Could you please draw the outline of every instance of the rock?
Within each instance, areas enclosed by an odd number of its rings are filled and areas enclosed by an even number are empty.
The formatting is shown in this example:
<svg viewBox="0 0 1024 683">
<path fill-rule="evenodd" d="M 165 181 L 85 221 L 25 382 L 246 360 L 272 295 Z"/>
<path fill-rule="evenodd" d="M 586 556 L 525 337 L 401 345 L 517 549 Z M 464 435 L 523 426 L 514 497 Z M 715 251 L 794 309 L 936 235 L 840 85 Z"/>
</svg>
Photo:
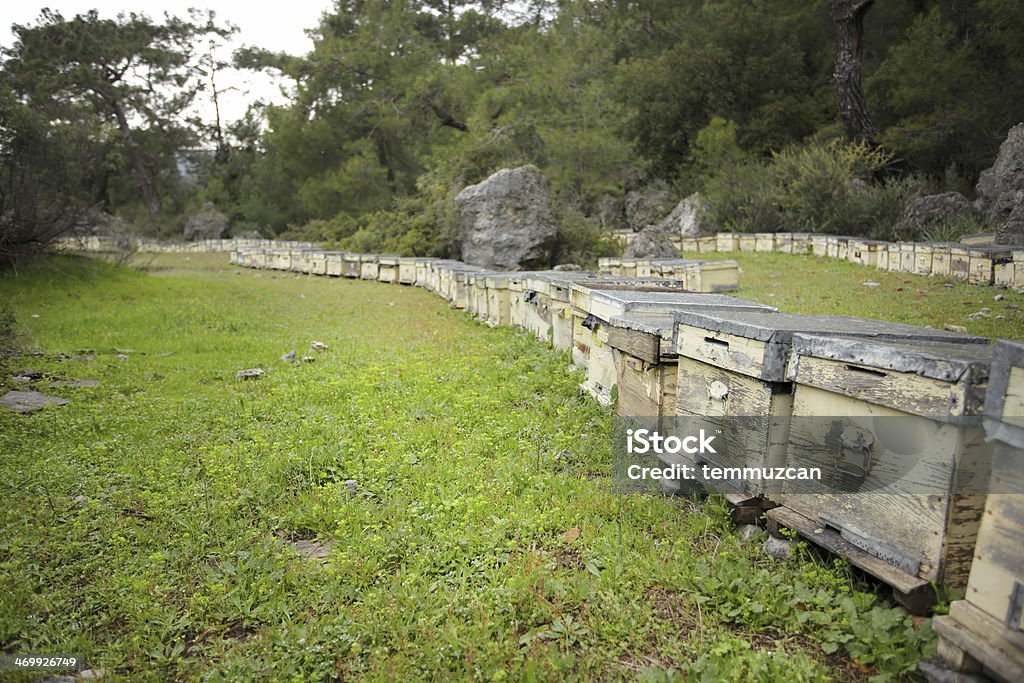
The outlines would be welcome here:
<svg viewBox="0 0 1024 683">
<path fill-rule="evenodd" d="M 966 334 L 968 331 L 966 327 L 961 325 L 947 324 L 943 326 L 943 330 L 957 333 Z"/>
<path fill-rule="evenodd" d="M 745 524 L 740 527 L 739 531 L 739 535 L 741 543 L 746 543 L 760 536 L 764 532 L 759 526 L 751 524 Z"/>
<path fill-rule="evenodd" d="M 100 386 L 100 381 L 93 379 L 76 379 L 72 380 L 64 380 L 51 382 L 51 386 L 60 386 L 84 388 L 96 387 Z"/>
<path fill-rule="evenodd" d="M 72 500 L 76 503 L 82 505 L 89 503 L 89 498 L 83 495 L 77 495 Z"/>
<path fill-rule="evenodd" d="M 773 537 L 769 537 L 762 546 L 762 552 L 771 558 L 777 561 L 787 561 L 792 555 L 792 550 L 790 541 Z"/>
<path fill-rule="evenodd" d="M 680 251 L 670 240 L 668 235 L 652 227 L 636 233 L 634 241 L 625 249 L 623 256 L 627 258 L 680 258 Z"/>
<path fill-rule="evenodd" d="M 295 361 L 297 356 L 295 350 L 292 350 L 281 356 L 281 360 L 287 362 L 291 362 Z"/>
<path fill-rule="evenodd" d="M 996 243 L 1001 244 L 1020 245 L 1024 245 L 1024 191 L 1018 191 L 1014 197 L 1015 204 L 1010 213 L 1006 221 L 1002 224 L 997 232 L 996 239 Z"/>
<path fill-rule="evenodd" d="M 305 556 L 310 559 L 316 560 L 323 564 L 328 562 L 334 546 L 334 542 L 315 539 L 305 539 L 294 541 L 290 543 L 291 547 L 297 552 Z"/>
<path fill-rule="evenodd" d="M 43 394 L 39 392 L 27 391 L 9 391 L 2 397 L 0 397 L 0 405 L 22 414 L 40 410 L 49 405 L 64 405 L 70 402 L 68 399 Z"/>
<path fill-rule="evenodd" d="M 528 165 L 513 169 L 502 169 L 480 183 L 466 187 L 454 198 L 458 209 L 458 220 L 461 237 L 461 256 L 464 263 L 496 270 L 514 270 L 542 264 L 548 255 L 549 245 L 556 235 L 556 226 L 551 211 L 550 191 L 547 181 L 535 166 Z"/>
<path fill-rule="evenodd" d="M 998 302 L 1003 300 L 1004 299 L 1004 295 L 1000 294 L 996 294 L 993 298 L 994 301 Z"/>
<path fill-rule="evenodd" d="M 973 207 L 965 196 L 957 192 L 947 192 L 939 194 L 922 196 L 910 202 L 907 206 L 898 227 L 901 232 L 915 238 L 924 236 L 928 231 L 943 227 L 953 222 L 962 221 L 972 218 L 975 214 Z"/>
<path fill-rule="evenodd" d="M 875 287 L 879 287 L 880 283 L 872 281 L 865 281 L 861 283 L 862 286 L 874 288 Z"/>
<path fill-rule="evenodd" d="M 359 488 L 359 484 L 358 480 L 353 479 L 345 480 L 344 485 L 346 493 L 350 495 L 354 495 L 358 492 Z"/>
<path fill-rule="evenodd" d="M 990 312 L 988 308 L 984 308 L 974 313 L 970 314 L 966 316 L 968 320 L 976 320 L 990 317 Z"/>
<path fill-rule="evenodd" d="M 560 272 L 570 272 L 579 271 L 583 269 L 577 264 L 569 263 L 567 264 L 561 264 L 554 266 L 553 270 Z"/>
<path fill-rule="evenodd" d="M 1021 194 L 1024 189 L 1024 122 L 1011 128 L 1000 148 L 992 166 L 981 173 L 975 189 L 977 197 L 975 207 L 991 224 L 1000 225 L 1005 223 L 1021 201 Z"/>
<path fill-rule="evenodd" d="M 624 202 L 622 198 L 609 194 L 604 194 L 597 199 L 594 206 L 594 217 L 600 227 L 607 230 L 616 229 L 623 227 L 625 222 Z"/>
<path fill-rule="evenodd" d="M 303 356 L 300 360 L 304 363 L 311 363 L 315 361 L 316 360 L 314 356 Z"/>
<path fill-rule="evenodd" d="M 192 241 L 208 239 L 220 239 L 229 235 L 229 221 L 226 215 L 218 211 L 211 202 L 205 202 L 198 213 L 189 218 L 184 228 L 184 237 L 186 241 Z"/>
<path fill-rule="evenodd" d="M 125 362 L 129 361 L 129 357 L 128 355 L 123 353 L 118 353 L 120 354 L 116 354 L 115 358 L 120 361 Z"/>
<path fill-rule="evenodd" d="M 310 347 L 312 350 L 317 352 L 322 351 L 326 351 L 328 348 L 326 344 L 322 342 L 316 341 L 312 341 Z"/>
<path fill-rule="evenodd" d="M 657 224 L 656 229 L 667 234 L 673 234 L 681 236 L 695 236 L 705 232 L 705 228 L 710 229 L 705 219 L 708 208 L 707 204 L 701 197 L 699 193 L 695 193 L 679 202 L 666 217 Z"/>
<path fill-rule="evenodd" d="M 238 371 L 236 374 L 236 379 L 244 380 L 261 378 L 266 373 L 260 368 L 253 368 Z"/>
<path fill-rule="evenodd" d="M 637 190 L 627 193 L 624 203 L 624 210 L 626 227 L 636 232 L 660 222 L 672 209 L 672 195 L 663 183 L 657 182 Z"/>
</svg>

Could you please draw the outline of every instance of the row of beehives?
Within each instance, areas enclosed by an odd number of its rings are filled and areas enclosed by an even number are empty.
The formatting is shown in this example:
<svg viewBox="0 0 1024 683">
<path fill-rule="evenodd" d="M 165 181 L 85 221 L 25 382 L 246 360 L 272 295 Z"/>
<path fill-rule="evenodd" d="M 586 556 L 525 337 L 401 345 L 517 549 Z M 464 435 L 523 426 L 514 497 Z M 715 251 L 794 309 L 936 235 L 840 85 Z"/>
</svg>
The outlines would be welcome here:
<svg viewBox="0 0 1024 683">
<path fill-rule="evenodd" d="M 148 238 L 127 238 L 105 235 L 66 236 L 54 240 L 53 245 L 57 250 L 94 252 L 99 253 L 116 252 L 128 248 L 147 253 L 206 253 L 210 252 L 225 253 L 238 249 L 257 248 L 315 248 L 315 244 L 309 242 L 291 241 L 279 241 L 251 238 L 207 239 L 184 243 L 164 242 Z"/>
<path fill-rule="evenodd" d="M 690 253 L 733 252 L 777 252 L 831 257 L 883 270 L 961 279 L 976 284 L 1024 288 L 1024 246 L 976 245 L 957 243 L 886 242 L 862 238 L 803 233 L 722 233 L 709 236 L 680 238 L 676 241 L 682 252 Z M 637 259 L 613 258 L 600 259 L 599 268 L 620 275 L 633 275 Z"/>
<path fill-rule="evenodd" d="M 722 432 L 720 439 L 732 446 L 702 463 L 722 467 L 822 466 L 865 484 L 858 494 L 772 482 L 705 482 L 738 505 L 749 505 L 854 563 L 894 587 L 898 600 L 918 611 L 934 600 L 933 583 L 968 591 L 968 600 L 992 614 L 1017 603 L 1024 580 L 1024 496 L 986 496 L 986 488 L 959 489 L 957 483 L 975 463 L 986 461 L 994 447 L 979 421 L 987 394 L 990 414 L 1000 399 L 1005 407 L 996 419 L 1023 421 L 1024 364 L 1005 360 L 1017 345 L 948 332 L 857 318 L 783 314 L 767 306 L 715 293 L 736 286 L 736 263 L 667 260 L 639 276 L 612 276 L 586 272 L 488 272 L 456 261 L 287 249 L 247 249 L 231 253 L 237 265 L 423 286 L 492 325 L 516 325 L 571 353 L 573 362 L 587 372 L 583 387 L 606 403 L 615 395 L 617 414 L 653 428 L 673 429 L 673 420 Z M 1024 492 L 1020 471 L 1022 439 L 1005 447 L 1017 469 L 1016 491 Z M 1013 627 L 1003 614 L 1007 634 L 1019 632 L 1019 619 Z M 683 456 L 682 464 L 701 465 L 702 458 Z"/>
</svg>

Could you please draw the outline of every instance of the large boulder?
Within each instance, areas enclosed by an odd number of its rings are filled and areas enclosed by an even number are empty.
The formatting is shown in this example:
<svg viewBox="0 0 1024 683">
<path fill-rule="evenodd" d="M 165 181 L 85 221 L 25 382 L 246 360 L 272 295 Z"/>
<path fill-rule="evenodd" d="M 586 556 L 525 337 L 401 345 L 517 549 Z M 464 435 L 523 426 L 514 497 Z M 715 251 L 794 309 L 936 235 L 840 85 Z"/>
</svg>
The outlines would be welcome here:
<svg viewBox="0 0 1024 683">
<path fill-rule="evenodd" d="M 604 194 L 597 198 L 593 209 L 594 216 L 599 226 L 603 229 L 618 229 L 624 227 L 624 200 L 620 197 L 609 194 Z"/>
<path fill-rule="evenodd" d="M 948 192 L 939 194 L 922 196 L 910 202 L 905 209 L 899 225 L 900 233 L 912 239 L 924 237 L 929 230 L 940 229 L 949 224 L 970 219 L 976 214 L 969 200 L 963 195 L 957 192 Z"/>
<path fill-rule="evenodd" d="M 1015 201 L 1015 205 L 1007 219 L 1000 227 L 997 233 L 996 242 L 1000 244 L 1013 245 L 1024 245 L 1024 190 L 1016 194 Z"/>
<path fill-rule="evenodd" d="M 1000 148 L 992 167 L 982 172 L 976 186 L 977 198 L 974 206 L 991 223 L 1000 226 L 1007 222 L 1015 209 L 1019 206 L 1024 188 L 1024 122 L 1011 128 Z"/>
<path fill-rule="evenodd" d="M 708 205 L 701 197 L 699 193 L 695 193 L 679 202 L 669 214 L 657 224 L 656 229 L 661 232 L 668 234 L 674 234 L 687 237 L 694 236 L 710 230 L 706 220 Z"/>
<path fill-rule="evenodd" d="M 633 240 L 626 249 L 623 256 L 627 258 L 680 258 L 680 251 L 670 240 L 668 234 L 652 226 L 636 233 Z"/>
<path fill-rule="evenodd" d="M 212 203 L 208 202 L 203 204 L 198 213 L 189 218 L 184 228 L 184 240 L 189 241 L 195 241 L 209 239 L 220 239 L 228 236 L 230 231 L 229 219 L 224 214 L 218 211 Z"/>
<path fill-rule="evenodd" d="M 656 224 L 669 213 L 673 205 L 671 193 L 663 183 L 655 183 L 627 193 L 624 203 L 624 208 L 626 227 L 636 232 Z"/>
<path fill-rule="evenodd" d="M 503 169 L 478 184 L 466 187 L 455 197 L 461 238 L 461 256 L 464 263 L 499 270 L 515 270 L 541 264 L 548 256 L 548 248 L 556 234 L 556 225 L 552 215 L 549 186 L 545 178 L 535 166 L 528 165 L 513 169 Z"/>
</svg>

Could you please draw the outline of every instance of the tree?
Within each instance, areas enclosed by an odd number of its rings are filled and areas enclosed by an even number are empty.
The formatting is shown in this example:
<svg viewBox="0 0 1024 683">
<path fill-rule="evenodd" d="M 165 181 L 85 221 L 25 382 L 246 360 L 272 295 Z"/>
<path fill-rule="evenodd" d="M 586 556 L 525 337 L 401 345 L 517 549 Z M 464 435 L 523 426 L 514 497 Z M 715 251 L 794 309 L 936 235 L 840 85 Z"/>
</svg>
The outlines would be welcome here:
<svg viewBox="0 0 1024 683">
<path fill-rule="evenodd" d="M 864 16 L 873 4 L 875 0 L 829 0 L 830 13 L 837 29 L 837 47 L 834 74 L 838 97 L 840 113 L 848 138 L 855 142 L 872 143 L 877 133 L 869 115 L 861 78 L 861 59 Z"/>
<path fill-rule="evenodd" d="M 155 160 L 144 149 L 145 132 L 156 131 L 163 140 L 183 131 L 182 116 L 201 86 L 192 57 L 193 45 L 201 35 L 228 33 L 209 22 L 201 26 L 169 16 L 162 25 L 136 13 L 118 15 L 117 19 L 101 19 L 95 10 L 66 21 L 60 13 L 45 9 L 35 26 L 14 25 L 16 41 L 12 48 L 3 50 L 4 68 L 11 76 L 15 90 L 26 103 L 57 121 L 69 107 L 87 105 L 109 120 L 115 128 L 146 208 L 152 216 L 161 212 L 161 199 L 154 177 Z"/>
</svg>

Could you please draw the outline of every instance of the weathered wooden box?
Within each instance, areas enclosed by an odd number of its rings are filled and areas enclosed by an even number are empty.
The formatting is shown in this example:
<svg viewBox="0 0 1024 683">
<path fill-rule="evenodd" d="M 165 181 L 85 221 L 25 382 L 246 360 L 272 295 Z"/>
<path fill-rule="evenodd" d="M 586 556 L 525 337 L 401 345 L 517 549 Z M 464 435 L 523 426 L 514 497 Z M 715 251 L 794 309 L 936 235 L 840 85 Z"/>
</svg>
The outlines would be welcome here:
<svg viewBox="0 0 1024 683">
<path fill-rule="evenodd" d="M 900 248 L 898 272 L 909 273 L 913 272 L 915 264 L 915 250 L 916 244 L 913 242 L 904 242 L 898 242 L 899 250 Z"/>
<path fill-rule="evenodd" d="M 828 246 L 828 236 L 823 234 L 811 234 L 809 238 L 810 248 L 810 253 L 814 255 L 814 256 L 823 257 L 827 256 Z"/>
<path fill-rule="evenodd" d="M 361 275 L 361 254 L 347 253 L 342 256 L 342 276 L 349 278 L 359 278 Z"/>
<path fill-rule="evenodd" d="M 739 238 L 736 233 L 728 232 L 721 232 L 716 234 L 716 250 L 722 252 L 730 252 L 739 250 Z"/>
<path fill-rule="evenodd" d="M 604 257 L 598 259 L 598 268 L 600 272 L 618 276 L 622 261 L 620 257 Z"/>
<path fill-rule="evenodd" d="M 344 253 L 337 251 L 325 252 L 326 262 L 326 275 L 334 277 L 340 277 L 342 274 L 342 266 Z"/>
<path fill-rule="evenodd" d="M 881 247 L 884 249 L 884 243 L 873 240 L 855 238 L 851 238 L 849 242 L 848 257 L 849 262 L 871 267 L 877 267 L 878 254 Z"/>
<path fill-rule="evenodd" d="M 985 498 L 992 447 L 985 442 L 980 417 L 993 349 L 986 343 L 951 343 L 920 340 L 840 339 L 798 334 L 793 341 L 793 355 L 789 375 L 795 386 L 793 410 L 786 465 L 792 467 L 818 467 L 824 473 L 821 482 L 788 482 L 776 501 L 912 577 L 958 590 L 965 586 Z"/>
<path fill-rule="evenodd" d="M 449 284 L 451 268 L 460 265 L 461 261 L 442 259 L 431 262 L 428 280 L 429 285 L 428 289 L 443 298 L 447 299 L 447 285 Z"/>
<path fill-rule="evenodd" d="M 792 238 L 791 253 L 805 255 L 811 252 L 811 241 L 812 235 L 808 233 L 792 233 Z"/>
<path fill-rule="evenodd" d="M 931 275 L 939 277 L 950 277 L 951 273 L 950 245 L 945 243 L 934 243 L 932 247 Z"/>
<path fill-rule="evenodd" d="M 696 237 L 698 250 L 698 253 L 713 253 L 717 251 L 717 241 L 715 235 L 704 235 Z"/>
<path fill-rule="evenodd" d="M 704 420 L 687 420 L 689 425 L 705 423 L 708 430 L 721 429 L 723 442 L 727 445 L 721 456 L 707 456 L 706 465 L 717 467 L 780 467 L 784 465 L 793 400 L 792 386 L 786 375 L 794 334 L 809 332 L 827 336 L 849 336 L 883 338 L 961 339 L 953 333 L 861 318 L 738 311 L 714 314 L 686 313 L 676 315 L 673 348 L 678 357 L 677 415 Z M 742 481 L 715 481 L 711 486 L 725 493 L 774 494 L 781 490 L 778 482 Z"/>
<path fill-rule="evenodd" d="M 453 307 L 465 310 L 469 308 L 470 291 L 469 282 L 469 278 L 470 274 L 482 271 L 480 267 L 462 264 L 458 267 L 452 268 L 450 278 L 447 295 L 447 299 Z"/>
<path fill-rule="evenodd" d="M 755 233 L 755 251 L 765 253 L 775 251 L 776 246 L 775 233 Z"/>
<path fill-rule="evenodd" d="M 787 232 L 779 232 L 775 234 L 775 251 L 781 253 L 793 253 L 793 233 Z"/>
<path fill-rule="evenodd" d="M 879 269 L 883 269 L 890 272 L 895 272 L 899 270 L 900 256 L 900 246 L 898 243 L 886 242 L 886 252 L 884 256 L 880 253 L 878 257 L 879 265 Z"/>
<path fill-rule="evenodd" d="M 934 245 L 927 243 L 916 243 L 914 250 L 914 262 L 913 273 L 921 275 L 930 275 L 933 268 L 933 263 Z"/>
<path fill-rule="evenodd" d="M 741 233 L 738 240 L 739 244 L 739 252 L 756 252 L 756 234 L 746 233 Z"/>
<path fill-rule="evenodd" d="M 574 331 L 574 351 L 588 348 L 585 363 L 588 378 L 582 387 L 603 402 L 610 402 L 611 390 L 616 384 L 618 375 L 613 352 L 609 339 L 611 332 L 610 320 L 628 314 L 663 315 L 671 333 L 671 324 L 667 321 L 675 312 L 686 311 L 756 310 L 773 311 L 771 307 L 723 295 L 680 292 L 621 290 L 607 290 L 595 289 L 590 292 L 588 314 Z M 639 336 L 623 331 L 619 338 Z M 582 343 L 575 343 L 578 334 Z"/>
<path fill-rule="evenodd" d="M 681 237 L 678 245 L 680 252 L 695 253 L 699 252 L 700 246 L 697 237 Z"/>
<path fill-rule="evenodd" d="M 309 251 L 309 273 L 315 275 L 319 275 L 323 276 L 327 275 L 327 253 L 323 251 Z"/>
<path fill-rule="evenodd" d="M 291 266 L 290 270 L 294 272 L 306 274 L 310 273 L 312 268 L 311 259 L 309 250 L 303 249 L 293 249 L 291 253 Z"/>
<path fill-rule="evenodd" d="M 990 285 L 994 284 L 994 277 L 997 266 L 1012 261 L 1012 251 L 1009 247 L 980 245 L 975 247 L 971 247 L 968 251 L 969 259 L 969 272 L 968 281 L 973 284 Z"/>
<path fill-rule="evenodd" d="M 416 284 L 417 274 L 417 262 L 421 260 L 415 257 L 399 257 L 397 265 L 397 281 L 399 284 L 410 285 Z"/>
<path fill-rule="evenodd" d="M 377 280 L 381 282 L 390 283 L 398 283 L 399 258 L 397 255 L 385 254 L 378 257 L 378 273 Z"/>
<path fill-rule="evenodd" d="M 279 249 L 274 252 L 271 261 L 270 269 L 285 271 L 291 271 L 292 251 L 289 249 Z"/>
<path fill-rule="evenodd" d="M 511 324 L 510 314 L 509 281 L 510 273 L 495 272 L 486 274 L 484 278 L 487 301 L 486 312 L 486 322 L 493 326 L 506 326 Z"/>
<path fill-rule="evenodd" d="M 362 254 L 360 261 L 360 278 L 366 280 L 377 280 L 379 276 L 380 268 L 379 260 L 380 256 L 376 254 Z"/>
<path fill-rule="evenodd" d="M 962 244 L 954 244 L 950 246 L 950 276 L 962 280 L 968 280 L 970 276 L 970 263 L 969 246 Z"/>
<path fill-rule="evenodd" d="M 683 265 L 685 274 L 685 289 L 690 292 L 711 293 L 717 293 L 735 291 L 739 285 L 739 266 L 736 260 L 729 259 L 714 261 L 698 261 Z"/>
</svg>

